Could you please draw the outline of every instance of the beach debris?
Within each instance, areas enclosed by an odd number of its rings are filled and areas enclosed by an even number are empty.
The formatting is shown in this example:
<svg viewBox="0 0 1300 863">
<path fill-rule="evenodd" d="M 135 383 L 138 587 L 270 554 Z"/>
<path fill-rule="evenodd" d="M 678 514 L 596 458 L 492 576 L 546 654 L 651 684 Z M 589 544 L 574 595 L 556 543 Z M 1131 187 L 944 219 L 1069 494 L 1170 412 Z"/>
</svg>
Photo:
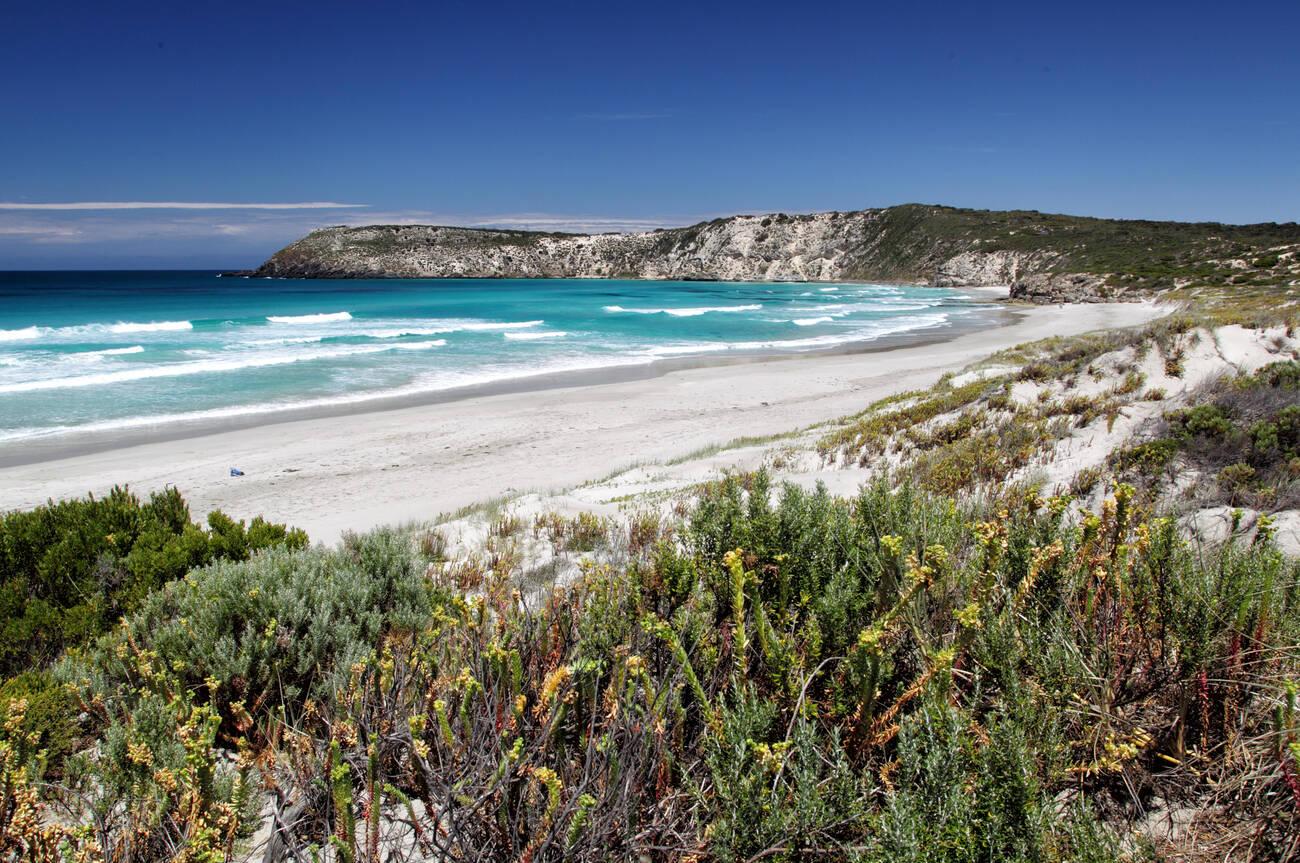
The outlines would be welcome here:
<svg viewBox="0 0 1300 863">
<path fill-rule="evenodd" d="M 245 472 L 235 467 L 230 467 L 230 476 L 235 477 L 243 476 Z"/>
</svg>

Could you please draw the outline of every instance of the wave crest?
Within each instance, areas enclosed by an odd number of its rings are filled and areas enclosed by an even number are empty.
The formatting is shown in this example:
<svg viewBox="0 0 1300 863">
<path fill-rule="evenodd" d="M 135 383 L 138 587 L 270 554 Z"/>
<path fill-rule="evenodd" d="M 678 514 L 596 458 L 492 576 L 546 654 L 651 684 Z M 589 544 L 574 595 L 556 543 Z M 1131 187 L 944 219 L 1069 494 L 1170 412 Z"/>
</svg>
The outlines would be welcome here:
<svg viewBox="0 0 1300 863">
<path fill-rule="evenodd" d="M 227 359 L 208 359 L 64 377 L 24 381 L 0 385 L 0 393 L 17 393 L 98 386 L 105 386 L 142 380 L 236 371 L 327 359 L 333 359 L 398 350 L 422 350 L 444 346 L 446 340 L 439 339 L 430 341 L 388 345 L 354 346 L 289 353 L 274 353 Z"/>
<path fill-rule="evenodd" d="M 545 332 L 504 332 L 503 335 L 507 340 L 538 340 L 560 338 L 565 337 L 569 334 L 564 331 L 547 331 Z"/>
<path fill-rule="evenodd" d="M 349 312 L 343 311 L 332 313 L 324 313 L 290 316 L 267 316 L 266 321 L 275 324 L 309 324 L 342 322 L 351 320 L 352 316 Z"/>
<path fill-rule="evenodd" d="M 137 354 L 144 352 L 145 348 L 139 344 L 135 346 L 87 351 L 72 355 L 75 356 L 113 356 Z"/>
<path fill-rule="evenodd" d="M 178 321 L 95 323 L 58 327 L 31 326 L 13 330 L 0 330 L 0 342 L 42 339 L 46 337 L 60 338 L 108 334 L 113 335 L 155 332 L 167 332 L 193 330 L 192 321 Z"/>
<path fill-rule="evenodd" d="M 164 332 L 193 330 L 192 321 L 184 320 L 182 321 L 163 321 L 142 323 L 122 322 L 108 325 L 106 331 L 112 334 L 121 334 L 151 332 Z M 95 331 L 91 328 L 98 326 L 93 324 L 86 327 L 86 331 Z M 65 328 L 69 330 L 76 330 L 81 328 Z"/>
<path fill-rule="evenodd" d="M 628 308 L 616 305 L 603 306 L 603 310 L 609 313 L 658 314 L 665 314 L 678 317 L 692 317 L 712 313 L 723 313 L 753 311 L 759 310 L 763 308 L 762 304 L 747 304 L 732 306 L 660 308 Z"/>
<path fill-rule="evenodd" d="M 34 326 L 12 330 L 0 330 L 0 342 L 27 340 L 39 338 L 41 334 L 41 328 Z"/>
<path fill-rule="evenodd" d="M 797 339 L 756 341 L 727 343 L 721 342 L 703 342 L 653 347 L 645 351 L 646 355 L 654 357 L 672 357 L 703 353 L 731 351 L 782 350 L 807 350 L 832 347 L 855 342 L 868 342 L 888 335 L 915 330 L 927 329 L 945 324 L 949 317 L 945 312 L 928 315 L 905 316 L 881 322 L 867 328 L 845 331 L 845 333 Z"/>
</svg>

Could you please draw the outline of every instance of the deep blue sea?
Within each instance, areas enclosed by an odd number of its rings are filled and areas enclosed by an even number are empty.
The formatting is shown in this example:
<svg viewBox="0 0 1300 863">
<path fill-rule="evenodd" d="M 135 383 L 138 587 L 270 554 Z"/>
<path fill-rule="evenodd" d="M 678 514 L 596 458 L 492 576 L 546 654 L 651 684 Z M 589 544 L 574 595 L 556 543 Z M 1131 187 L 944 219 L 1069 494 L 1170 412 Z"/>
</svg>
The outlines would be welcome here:
<svg viewBox="0 0 1300 863">
<path fill-rule="evenodd" d="M 218 277 L 214 272 L 123 272 L 0 273 L 0 444 L 75 431 L 123 429 L 364 401 L 390 395 L 414 395 L 572 370 L 651 364 L 666 358 L 811 351 L 923 329 L 938 330 L 989 311 L 988 305 L 954 290 L 862 284 L 659 282 L 612 280 L 281 280 Z"/>
</svg>

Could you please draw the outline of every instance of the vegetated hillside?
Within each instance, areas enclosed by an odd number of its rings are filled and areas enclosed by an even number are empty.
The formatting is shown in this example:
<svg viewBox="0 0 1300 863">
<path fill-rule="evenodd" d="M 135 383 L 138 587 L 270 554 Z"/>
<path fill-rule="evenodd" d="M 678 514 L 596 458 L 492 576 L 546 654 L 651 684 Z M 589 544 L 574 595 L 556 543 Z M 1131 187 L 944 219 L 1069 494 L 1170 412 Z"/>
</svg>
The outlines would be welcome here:
<svg viewBox="0 0 1300 863">
<path fill-rule="evenodd" d="M 318 230 L 276 253 L 252 274 L 262 276 L 330 278 L 385 277 L 497 277 L 520 278 L 559 277 L 750 280 L 870 280 L 945 285 L 1011 285 L 1013 296 L 1046 301 L 1090 300 L 1178 288 L 1300 285 L 1300 226 L 1293 223 L 1238 226 L 1218 224 L 1099 219 L 1024 211 L 988 211 L 913 204 L 881 209 L 801 215 L 734 216 L 686 227 L 631 234 L 580 235 L 428 226 L 335 227 Z"/>
<path fill-rule="evenodd" d="M 1281 512 L 1297 503 L 1300 432 L 1294 412 L 1300 369 L 1294 326 L 1269 320 L 1244 327 L 1177 318 L 1143 329 L 1028 345 L 923 392 L 901 394 L 811 434 L 810 452 L 786 440 L 758 470 L 736 470 L 633 500 L 618 516 L 525 509 L 510 503 L 413 532 L 377 531 L 330 550 L 281 548 L 200 568 L 152 593 L 113 631 L 60 663 L 58 675 L 85 713 L 58 719 L 87 755 L 49 764 L 26 725 L 10 723 L 0 737 L 0 777 L 15 803 L 0 813 L 0 851 L 9 860 L 101 859 L 397 860 L 1046 861 L 1294 859 L 1300 835 L 1300 562 L 1280 549 Z M 855 494 L 774 481 L 773 474 L 800 475 L 811 462 L 833 471 L 875 471 Z M 1195 515 L 1222 505 L 1240 509 L 1210 541 L 1196 540 Z M 469 518 L 486 522 L 472 547 L 459 539 Z M 555 585 L 537 579 L 573 571 Z"/>
</svg>

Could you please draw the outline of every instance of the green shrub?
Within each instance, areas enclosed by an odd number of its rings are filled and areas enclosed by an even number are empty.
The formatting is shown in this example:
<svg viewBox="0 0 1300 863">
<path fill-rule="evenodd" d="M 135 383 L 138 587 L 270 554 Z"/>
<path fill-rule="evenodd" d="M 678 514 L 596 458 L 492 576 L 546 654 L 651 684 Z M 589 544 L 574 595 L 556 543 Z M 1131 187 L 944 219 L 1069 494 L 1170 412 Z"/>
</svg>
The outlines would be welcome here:
<svg viewBox="0 0 1300 863">
<path fill-rule="evenodd" d="M 1184 436 L 1225 437 L 1233 431 L 1233 423 L 1221 407 L 1215 404 L 1202 404 L 1169 413 L 1167 418 L 1175 432 Z"/>
<path fill-rule="evenodd" d="M 1194 481 L 1187 494 L 1200 507 L 1217 504 L 1242 505 L 1268 511 L 1300 507 L 1300 486 L 1289 464 L 1300 455 L 1300 405 L 1296 404 L 1296 390 L 1300 388 L 1300 363 L 1289 361 L 1270 364 L 1253 374 L 1215 381 L 1192 396 L 1193 405 L 1164 414 L 1167 427 L 1164 436 L 1114 452 L 1110 462 L 1120 471 L 1151 480 L 1177 457 L 1199 475 L 1218 478 L 1214 483 Z"/>
<path fill-rule="evenodd" d="M 36 747 L 43 753 L 43 762 L 55 766 L 55 772 L 67 756 L 71 754 L 80 735 L 80 730 L 76 720 L 78 705 L 65 688 L 47 671 L 29 671 L 13 677 L 0 684 L 0 729 L 7 725 L 13 704 L 20 701 L 25 705 L 24 719 L 19 727 L 20 733 L 34 738 Z M 37 772 L 42 774 L 44 765 L 40 765 Z M 0 737 L 5 737 L 5 731 L 0 730 Z"/>
<path fill-rule="evenodd" d="M 1240 501 L 1245 491 L 1252 486 L 1256 478 L 1256 470 L 1248 464 L 1240 463 L 1225 466 L 1218 474 L 1216 479 L 1226 494 L 1231 505 Z"/>
<path fill-rule="evenodd" d="M 424 574 L 426 564 L 403 533 L 379 531 L 348 539 L 339 550 L 274 548 L 247 561 L 223 560 L 197 570 L 150 595 L 122 626 L 100 640 L 84 658 L 72 658 L 59 669 L 63 679 L 84 687 L 87 702 L 113 704 L 117 692 L 139 679 L 141 663 L 162 661 L 161 677 L 189 689 L 204 691 L 206 700 L 220 707 L 228 726 L 236 722 L 228 706 L 236 702 L 256 718 L 280 706 L 327 700 L 356 663 L 366 659 L 384 634 L 413 631 L 428 623 L 437 594 Z M 103 720 L 113 722 L 111 709 Z"/>
<path fill-rule="evenodd" d="M 256 519 L 248 527 L 217 512 L 210 514 L 208 532 L 191 523 L 187 505 L 174 487 L 155 493 L 143 504 L 124 488 L 114 488 L 107 497 L 60 501 L 28 511 L 0 514 L 0 674 L 10 675 L 26 669 L 44 667 L 68 647 L 84 644 L 140 605 L 151 592 L 193 568 L 218 559 L 242 560 L 259 549 L 280 545 L 302 547 L 308 542 L 304 533 Z"/>
<path fill-rule="evenodd" d="M 1006 487 L 987 502 L 930 494 L 907 482 L 874 481 L 851 500 L 773 482 L 760 471 L 702 485 L 684 523 L 627 566 L 599 565 L 541 595 L 525 595 L 502 573 L 463 591 L 435 586 L 413 537 L 387 532 L 352 538 L 338 551 L 282 549 L 201 569 L 153 594 L 121 627 L 60 667 L 100 722 L 90 781 L 82 784 L 117 859 L 155 860 L 235 832 L 251 786 L 269 788 L 285 817 L 277 842 L 369 860 L 422 841 L 440 858 L 576 861 L 639 859 L 942 861 L 1117 860 L 1144 813 L 1138 793 L 1201 808 L 1223 829 L 1270 850 L 1287 848 L 1294 808 L 1277 766 L 1297 723 L 1282 711 L 1285 681 L 1300 676 L 1300 572 L 1267 539 L 1193 550 L 1171 518 L 1152 518 L 1125 484 L 1096 510 L 1073 514 L 1069 500 Z"/>
<path fill-rule="evenodd" d="M 1131 470 L 1148 477 L 1155 477 L 1167 468 L 1179 451 L 1180 447 L 1179 441 L 1171 438 L 1160 438 L 1117 450 L 1112 457 L 1112 463 L 1121 470 Z"/>
</svg>

